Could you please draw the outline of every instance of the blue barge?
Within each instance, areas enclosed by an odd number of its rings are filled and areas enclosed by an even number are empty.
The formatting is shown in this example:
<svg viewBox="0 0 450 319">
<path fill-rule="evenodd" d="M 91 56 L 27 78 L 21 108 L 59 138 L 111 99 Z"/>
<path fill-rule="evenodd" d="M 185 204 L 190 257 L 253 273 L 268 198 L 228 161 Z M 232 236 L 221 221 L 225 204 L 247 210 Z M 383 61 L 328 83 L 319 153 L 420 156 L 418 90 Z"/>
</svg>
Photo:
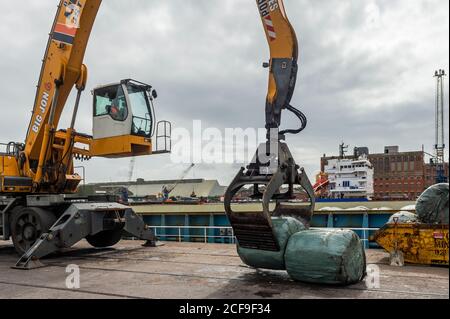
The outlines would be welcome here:
<svg viewBox="0 0 450 319">
<path fill-rule="evenodd" d="M 168 241 L 202 242 L 206 240 L 210 243 L 234 243 L 233 235 L 227 218 L 222 203 L 206 204 L 172 204 L 136 204 L 132 207 L 137 213 L 143 216 L 145 222 L 156 230 L 161 241 Z M 366 248 L 377 247 L 375 243 L 369 241 L 370 236 L 378 229 L 384 226 L 390 217 L 404 207 L 416 204 L 410 201 L 378 202 L 332 201 L 334 202 L 321 202 L 317 203 L 311 226 L 319 228 L 349 228 L 354 230 L 365 243 Z M 258 203 L 235 204 L 235 210 L 248 211 L 260 211 Z"/>
</svg>

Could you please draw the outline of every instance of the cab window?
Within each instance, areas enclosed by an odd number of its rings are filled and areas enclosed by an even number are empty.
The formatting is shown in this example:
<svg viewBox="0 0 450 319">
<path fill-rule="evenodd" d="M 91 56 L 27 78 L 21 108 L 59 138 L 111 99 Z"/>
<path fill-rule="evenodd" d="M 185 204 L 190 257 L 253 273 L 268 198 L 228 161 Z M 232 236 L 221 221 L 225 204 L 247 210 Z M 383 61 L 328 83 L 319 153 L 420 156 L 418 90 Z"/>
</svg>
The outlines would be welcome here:
<svg viewBox="0 0 450 319">
<path fill-rule="evenodd" d="M 117 85 L 99 89 L 95 91 L 94 106 L 95 116 L 102 116 L 109 115 L 113 119 L 117 121 L 125 121 L 128 116 L 128 110 L 125 95 L 121 85 Z"/>
<path fill-rule="evenodd" d="M 150 136 L 151 134 L 153 123 L 152 124 L 151 110 L 150 105 L 148 100 L 147 91 L 142 86 L 134 85 L 130 83 L 127 86 L 128 94 L 132 109 L 133 115 L 133 119 L 132 134 L 140 136 Z"/>
</svg>

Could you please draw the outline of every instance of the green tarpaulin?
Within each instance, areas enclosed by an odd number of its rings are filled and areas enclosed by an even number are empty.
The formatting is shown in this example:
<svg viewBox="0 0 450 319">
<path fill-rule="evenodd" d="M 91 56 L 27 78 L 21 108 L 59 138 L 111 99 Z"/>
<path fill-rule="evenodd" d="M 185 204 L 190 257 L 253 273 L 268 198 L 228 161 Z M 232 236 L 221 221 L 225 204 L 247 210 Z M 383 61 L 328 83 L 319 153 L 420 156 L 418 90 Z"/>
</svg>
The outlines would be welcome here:
<svg viewBox="0 0 450 319">
<path fill-rule="evenodd" d="M 356 283 L 360 281 L 364 278 L 366 271 L 366 261 L 365 252 L 361 241 L 355 232 L 348 230 L 333 230 L 306 230 L 293 235 L 290 239 L 286 248 L 285 259 L 286 268 L 290 276 L 295 280 L 304 282 L 326 284 L 337 284 L 344 285 Z"/>
<path fill-rule="evenodd" d="M 283 217 L 281 218 L 272 218 L 272 221 L 276 238 L 280 247 L 280 252 L 275 252 L 250 249 L 238 247 L 238 253 L 242 261 L 249 266 L 256 268 L 279 270 L 286 270 L 284 259 L 285 249 L 290 237 L 294 234 L 307 228 L 299 221 L 290 217 Z"/>
<path fill-rule="evenodd" d="M 417 201 L 416 206 L 416 210 L 421 222 L 429 224 L 449 224 L 449 183 L 443 183 L 434 185 L 429 188 L 421 195 Z"/>
</svg>

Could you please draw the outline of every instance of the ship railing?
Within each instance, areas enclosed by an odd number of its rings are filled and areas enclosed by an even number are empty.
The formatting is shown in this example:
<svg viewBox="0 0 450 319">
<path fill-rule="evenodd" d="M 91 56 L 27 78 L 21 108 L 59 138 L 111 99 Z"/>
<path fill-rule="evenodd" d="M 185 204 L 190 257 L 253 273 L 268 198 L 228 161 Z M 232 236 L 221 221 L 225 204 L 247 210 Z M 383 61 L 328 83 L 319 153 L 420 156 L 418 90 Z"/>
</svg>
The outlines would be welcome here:
<svg viewBox="0 0 450 319">
<path fill-rule="evenodd" d="M 224 241 L 228 240 L 229 243 L 234 244 L 236 243 L 236 238 L 232 227 L 222 226 L 224 227 L 218 226 L 149 226 L 149 228 L 153 230 L 156 237 L 166 239 L 175 239 L 179 242 L 188 241 L 186 242 L 191 242 L 191 239 L 195 239 L 203 241 L 205 243 L 209 243 L 213 242 L 217 239 Z M 198 233 L 194 234 L 190 232 L 192 230 L 198 230 Z M 223 233 L 223 235 L 215 235 L 216 232 Z M 174 234 L 166 230 L 175 230 Z"/>
<path fill-rule="evenodd" d="M 194 241 L 208 243 L 223 243 L 236 244 L 236 238 L 232 227 L 222 226 L 151 226 L 148 228 L 153 229 L 156 237 L 163 241 L 190 242 Z M 369 232 L 377 231 L 381 228 L 366 228 L 344 227 L 311 227 L 311 229 L 324 229 L 322 230 L 336 229 L 349 230 L 361 232 L 360 238 L 364 242 L 364 247 L 369 248 Z M 190 230 L 198 230 L 194 234 Z M 216 234 L 218 231 L 219 235 Z"/>
</svg>

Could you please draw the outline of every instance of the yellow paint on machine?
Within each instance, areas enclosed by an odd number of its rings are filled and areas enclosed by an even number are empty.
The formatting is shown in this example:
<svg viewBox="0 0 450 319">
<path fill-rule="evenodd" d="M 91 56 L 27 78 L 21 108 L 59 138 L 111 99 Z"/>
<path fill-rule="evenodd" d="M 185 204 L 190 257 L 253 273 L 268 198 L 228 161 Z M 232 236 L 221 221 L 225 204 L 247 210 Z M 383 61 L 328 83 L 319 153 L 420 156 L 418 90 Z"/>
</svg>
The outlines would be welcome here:
<svg viewBox="0 0 450 319">
<path fill-rule="evenodd" d="M 98 157 L 115 158 L 124 157 L 135 156 L 152 155 L 152 142 L 150 139 L 142 137 L 130 135 L 124 135 L 126 136 L 121 136 L 105 138 L 104 139 L 92 140 L 91 145 L 91 155 Z"/>
<path fill-rule="evenodd" d="M 8 155 L 2 155 L 0 158 L 0 193 L 28 193 L 31 191 L 31 187 L 23 186 L 16 186 L 10 185 L 6 186 L 4 181 L 6 177 L 15 176 L 13 177 L 19 176 L 19 172 L 18 165 L 16 158 Z"/>
<path fill-rule="evenodd" d="M 7 156 L 0 156 L 0 175 L 9 176 L 18 176 L 19 174 L 19 170 L 17 164 L 16 158 L 15 157 Z"/>
<path fill-rule="evenodd" d="M 449 265 L 449 225 L 408 224 L 387 224 L 374 235 L 373 239 L 382 247 L 390 253 L 394 253 L 396 245 L 398 250 L 402 252 L 406 263 L 414 264 L 433 265 Z"/>
</svg>

